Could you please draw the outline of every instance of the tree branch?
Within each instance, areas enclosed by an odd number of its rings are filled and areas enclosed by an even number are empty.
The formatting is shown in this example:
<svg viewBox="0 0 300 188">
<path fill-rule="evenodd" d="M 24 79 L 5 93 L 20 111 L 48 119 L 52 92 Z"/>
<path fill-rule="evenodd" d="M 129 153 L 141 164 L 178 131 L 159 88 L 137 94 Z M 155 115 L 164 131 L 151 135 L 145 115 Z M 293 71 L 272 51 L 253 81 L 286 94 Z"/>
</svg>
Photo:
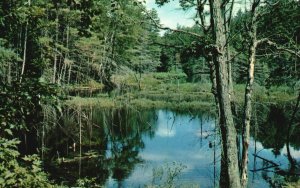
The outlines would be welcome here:
<svg viewBox="0 0 300 188">
<path fill-rule="evenodd" d="M 276 48 L 276 49 L 280 51 L 284 51 L 296 56 L 300 58 L 300 51 L 293 50 L 285 47 L 280 46 L 274 42 L 273 42 L 266 38 L 262 39 L 261 39 L 256 42 L 256 45 L 260 45 L 264 43 L 265 43 Z"/>
</svg>

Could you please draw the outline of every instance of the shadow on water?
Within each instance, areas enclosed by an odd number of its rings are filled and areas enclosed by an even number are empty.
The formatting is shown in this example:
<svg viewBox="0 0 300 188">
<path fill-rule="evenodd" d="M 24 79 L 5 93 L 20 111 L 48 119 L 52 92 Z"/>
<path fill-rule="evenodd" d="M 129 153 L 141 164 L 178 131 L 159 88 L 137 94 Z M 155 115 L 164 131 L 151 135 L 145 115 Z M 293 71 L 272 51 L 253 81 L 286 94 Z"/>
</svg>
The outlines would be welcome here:
<svg viewBox="0 0 300 188">
<path fill-rule="evenodd" d="M 186 167 L 180 170 L 180 176 L 175 181 L 180 184 L 194 183 L 203 187 L 218 187 L 221 155 L 219 134 L 215 127 L 215 119 L 212 115 L 187 112 L 182 113 L 166 110 L 139 110 L 130 108 L 112 109 L 100 109 L 95 107 L 83 108 L 65 108 L 61 117 L 54 122 L 50 120 L 46 121 L 40 138 L 41 146 L 43 146 L 45 166 L 51 177 L 56 182 L 73 186 L 78 178 L 94 178 L 98 184 L 110 187 L 124 187 L 128 186 L 135 187 L 153 184 L 158 169 L 173 161 Z M 295 121 L 296 126 L 287 138 L 290 108 L 281 109 L 275 106 L 256 106 L 254 112 L 251 144 L 249 154 L 249 187 L 281 187 L 285 181 L 295 181 L 299 179 L 300 137 L 299 121 Z M 167 167 L 167 172 L 172 172 L 171 168 Z"/>
</svg>

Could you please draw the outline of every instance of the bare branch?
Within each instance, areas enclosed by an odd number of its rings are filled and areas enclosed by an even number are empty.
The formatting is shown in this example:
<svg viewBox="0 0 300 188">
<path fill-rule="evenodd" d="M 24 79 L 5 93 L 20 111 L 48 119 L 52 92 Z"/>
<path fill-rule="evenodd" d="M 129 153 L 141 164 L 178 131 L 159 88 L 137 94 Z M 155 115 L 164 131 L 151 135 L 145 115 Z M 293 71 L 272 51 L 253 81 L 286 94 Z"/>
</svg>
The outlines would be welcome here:
<svg viewBox="0 0 300 188">
<path fill-rule="evenodd" d="M 264 43 L 265 43 L 276 48 L 276 49 L 280 51 L 284 51 L 296 56 L 300 58 L 300 51 L 298 51 L 291 49 L 281 46 L 280 46 L 274 42 L 273 42 L 266 38 L 262 39 L 261 39 L 257 41 L 256 40 L 256 45 L 260 45 Z"/>
</svg>

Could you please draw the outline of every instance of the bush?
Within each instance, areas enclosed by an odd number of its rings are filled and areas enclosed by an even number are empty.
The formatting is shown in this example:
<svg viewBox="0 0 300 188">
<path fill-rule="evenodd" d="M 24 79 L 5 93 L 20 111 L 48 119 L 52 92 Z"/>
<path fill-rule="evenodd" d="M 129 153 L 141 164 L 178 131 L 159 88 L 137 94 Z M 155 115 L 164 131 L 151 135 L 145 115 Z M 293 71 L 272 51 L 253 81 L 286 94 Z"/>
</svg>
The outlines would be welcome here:
<svg viewBox="0 0 300 188">
<path fill-rule="evenodd" d="M 19 141 L 15 139 L 11 140 L 3 139 L 5 138 L 0 138 L 0 187 L 24 188 L 33 187 L 43 187 L 45 188 L 50 187 L 54 187 L 48 180 L 47 176 L 42 170 L 41 166 L 41 162 L 37 155 L 26 156 L 21 159 L 20 154 L 17 150 L 17 144 L 19 144 Z"/>
</svg>

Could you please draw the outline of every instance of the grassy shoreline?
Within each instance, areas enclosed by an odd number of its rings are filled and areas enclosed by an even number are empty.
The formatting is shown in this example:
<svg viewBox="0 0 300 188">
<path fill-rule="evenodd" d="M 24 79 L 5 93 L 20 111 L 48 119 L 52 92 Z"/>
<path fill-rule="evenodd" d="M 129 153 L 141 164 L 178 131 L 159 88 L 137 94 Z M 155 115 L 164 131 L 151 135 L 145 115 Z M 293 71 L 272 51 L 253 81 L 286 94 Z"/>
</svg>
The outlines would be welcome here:
<svg viewBox="0 0 300 188">
<path fill-rule="evenodd" d="M 214 111 L 214 98 L 211 92 L 211 85 L 207 83 L 189 83 L 184 81 L 175 74 L 167 73 L 154 73 L 150 74 L 144 74 L 138 83 L 132 75 L 114 76 L 113 79 L 118 88 L 110 93 L 99 93 L 95 96 L 91 97 L 85 97 L 75 96 L 64 102 L 64 105 L 69 106 L 81 106 L 86 107 L 93 106 L 97 106 L 101 108 L 118 108 L 125 106 L 147 109 L 152 108 L 164 108 L 178 110 L 189 110 Z M 255 85 L 253 92 L 253 103 L 259 103 L 279 105 L 294 103 L 298 94 L 290 88 L 281 86 L 282 87 L 272 87 L 268 90 L 261 86 Z M 243 106 L 245 85 L 239 84 L 234 86 L 234 100 L 240 108 Z M 139 91 L 139 84 L 141 89 Z"/>
</svg>

